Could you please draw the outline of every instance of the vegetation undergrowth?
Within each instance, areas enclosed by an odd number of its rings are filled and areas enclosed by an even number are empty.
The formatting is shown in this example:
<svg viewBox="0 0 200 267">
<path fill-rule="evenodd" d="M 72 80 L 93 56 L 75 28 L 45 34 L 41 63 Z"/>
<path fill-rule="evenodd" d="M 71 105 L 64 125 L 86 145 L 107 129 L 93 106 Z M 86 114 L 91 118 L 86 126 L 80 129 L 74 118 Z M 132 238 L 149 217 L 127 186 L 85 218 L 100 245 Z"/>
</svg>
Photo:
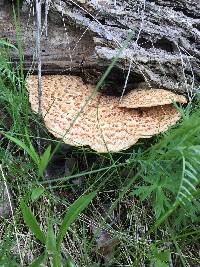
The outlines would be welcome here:
<svg viewBox="0 0 200 267">
<path fill-rule="evenodd" d="M 21 65 L 14 69 L 9 56 L 10 49 L 18 49 L 4 40 L 0 40 L 0 98 L 1 112 L 0 123 L 1 143 L 0 147 L 1 163 L 0 171 L 1 187 L 5 189 L 11 211 L 10 215 L 1 217 L 0 246 L 0 266 L 53 266 L 200 266 L 200 261 L 198 252 L 200 248 L 199 241 L 200 234 L 199 219 L 200 205 L 199 201 L 200 163 L 200 101 L 198 97 L 194 102 L 185 107 L 177 107 L 182 115 L 181 121 L 176 127 L 157 137 L 141 141 L 131 148 L 123 152 L 112 154 L 98 154 L 87 148 L 73 148 L 65 145 L 56 140 L 46 131 L 41 119 L 31 111 L 25 86 L 24 76 Z M 37 132 L 40 128 L 40 144 L 42 148 L 42 154 L 38 147 Z M 56 148 L 55 154 L 50 153 Z"/>
</svg>

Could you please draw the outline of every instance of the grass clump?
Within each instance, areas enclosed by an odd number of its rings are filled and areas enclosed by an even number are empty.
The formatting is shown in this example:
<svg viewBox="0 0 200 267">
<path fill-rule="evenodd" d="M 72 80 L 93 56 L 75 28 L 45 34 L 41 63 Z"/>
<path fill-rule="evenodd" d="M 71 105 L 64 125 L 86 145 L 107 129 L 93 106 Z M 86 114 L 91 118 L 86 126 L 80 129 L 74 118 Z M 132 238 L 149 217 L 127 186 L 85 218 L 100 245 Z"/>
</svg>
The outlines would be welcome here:
<svg viewBox="0 0 200 267">
<path fill-rule="evenodd" d="M 13 213 L 9 216 L 1 218 L 0 245 L 0 266 L 40 266 L 41 262 L 46 266 L 194 266 L 200 265 L 198 253 L 199 247 L 199 217 L 200 131 L 200 108 L 198 99 L 185 109 L 179 107 L 183 119 L 177 126 L 158 137 L 142 141 L 126 151 L 113 154 L 98 154 L 86 148 L 70 148 L 61 144 L 52 157 L 51 151 L 59 144 L 45 130 L 40 118 L 33 114 L 30 107 L 23 77 L 21 73 L 21 67 L 14 69 L 9 57 L 9 49 L 16 49 L 3 41 L 0 53 L 0 82 L 1 92 L 0 96 L 1 116 L 0 122 L 1 132 L 1 144 L 0 148 L 1 164 L 1 181 L 10 189 L 6 192 L 10 195 Z M 40 138 L 40 148 L 36 141 Z M 40 133 L 38 138 L 38 128 Z"/>
</svg>

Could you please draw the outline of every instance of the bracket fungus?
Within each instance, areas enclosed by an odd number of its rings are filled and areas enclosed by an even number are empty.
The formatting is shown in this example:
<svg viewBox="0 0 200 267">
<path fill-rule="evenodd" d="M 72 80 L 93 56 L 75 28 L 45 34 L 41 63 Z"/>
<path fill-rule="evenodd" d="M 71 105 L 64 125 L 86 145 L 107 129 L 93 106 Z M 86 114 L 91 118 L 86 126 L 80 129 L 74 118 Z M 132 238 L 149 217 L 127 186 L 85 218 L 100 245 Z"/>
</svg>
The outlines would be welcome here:
<svg viewBox="0 0 200 267">
<path fill-rule="evenodd" d="M 103 95 L 100 91 L 94 94 L 95 86 L 89 84 L 85 85 L 80 77 L 67 75 L 46 75 L 42 77 L 42 115 L 46 126 L 55 137 L 62 138 L 65 143 L 76 146 L 89 146 L 94 150 L 101 153 L 106 152 L 117 152 L 128 148 L 137 142 L 139 138 L 147 138 L 166 130 L 180 119 L 180 115 L 176 108 L 171 104 L 160 106 L 148 107 L 140 109 L 133 109 L 124 107 L 120 107 L 119 97 Z M 31 74 L 27 80 L 27 85 L 29 93 L 29 100 L 34 111 L 38 112 L 37 76 Z M 183 102 L 181 98 L 176 100 Z M 162 102 L 160 98 L 159 104 Z"/>
<path fill-rule="evenodd" d="M 163 89 L 137 89 L 129 92 L 127 95 L 123 96 L 122 100 L 120 102 L 119 107 L 134 108 L 150 107 L 164 105 L 170 104 L 174 102 L 185 103 L 187 103 L 187 99 L 182 95 L 176 94 L 173 92 Z"/>
</svg>

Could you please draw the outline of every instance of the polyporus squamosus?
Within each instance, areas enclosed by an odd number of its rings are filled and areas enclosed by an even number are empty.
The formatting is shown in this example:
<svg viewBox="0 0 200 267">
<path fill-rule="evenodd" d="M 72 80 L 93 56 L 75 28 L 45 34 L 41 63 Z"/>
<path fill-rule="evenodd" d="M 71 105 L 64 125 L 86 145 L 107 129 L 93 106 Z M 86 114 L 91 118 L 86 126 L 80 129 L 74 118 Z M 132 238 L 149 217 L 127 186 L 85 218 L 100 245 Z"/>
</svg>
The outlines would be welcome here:
<svg viewBox="0 0 200 267">
<path fill-rule="evenodd" d="M 46 75 L 42 77 L 42 114 L 46 126 L 53 135 L 59 138 L 62 138 L 65 143 L 76 146 L 89 146 L 98 152 L 117 152 L 128 148 L 137 142 L 139 138 L 147 138 L 159 133 L 167 130 L 169 126 L 174 125 L 180 118 L 179 113 L 173 105 L 167 105 L 141 109 L 140 110 L 121 107 L 119 105 L 119 98 L 115 96 L 106 96 L 98 91 L 88 102 L 86 106 L 85 103 L 96 88 L 92 85 L 85 85 L 80 77 L 60 75 Z M 27 80 L 29 95 L 29 99 L 33 110 L 38 113 L 38 103 L 37 76 L 30 75 Z M 162 101 L 159 98 L 159 103 Z"/>
<path fill-rule="evenodd" d="M 185 103 L 187 103 L 187 99 L 182 95 L 179 95 L 167 90 L 163 89 L 137 89 L 129 92 L 127 95 L 123 96 L 123 97 L 119 105 L 121 107 L 133 108 L 150 107 L 164 105 L 170 104 L 174 102 Z"/>
</svg>

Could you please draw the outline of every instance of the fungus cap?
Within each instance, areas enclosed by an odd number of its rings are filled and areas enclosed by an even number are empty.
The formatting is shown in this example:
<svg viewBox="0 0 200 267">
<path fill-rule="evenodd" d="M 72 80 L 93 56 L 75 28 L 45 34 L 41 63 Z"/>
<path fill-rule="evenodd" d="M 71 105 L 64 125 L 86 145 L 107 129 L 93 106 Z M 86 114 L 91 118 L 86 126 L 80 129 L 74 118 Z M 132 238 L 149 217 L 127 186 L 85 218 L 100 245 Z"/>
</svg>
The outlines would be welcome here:
<svg viewBox="0 0 200 267">
<path fill-rule="evenodd" d="M 98 92 L 89 100 L 88 99 L 95 90 L 94 85 L 85 85 L 79 77 L 62 75 L 46 75 L 42 77 L 42 114 L 46 126 L 53 135 L 59 138 L 62 138 L 65 143 L 76 146 L 89 146 L 98 152 L 115 152 L 126 149 L 136 143 L 139 138 L 146 138 L 164 131 L 170 126 L 176 123 L 180 117 L 179 113 L 172 105 L 168 105 L 150 108 L 146 108 L 139 110 L 119 107 L 119 98 L 114 96 L 106 96 Z M 38 113 L 37 76 L 32 75 L 27 80 L 29 95 L 29 100 L 34 111 Z"/>
<path fill-rule="evenodd" d="M 174 102 L 185 103 L 187 103 L 187 100 L 185 96 L 173 93 L 173 92 L 163 89 L 137 89 L 131 91 L 126 95 L 124 95 L 119 104 L 120 107 L 132 108 L 149 107 L 164 105 L 170 104 Z"/>
</svg>

